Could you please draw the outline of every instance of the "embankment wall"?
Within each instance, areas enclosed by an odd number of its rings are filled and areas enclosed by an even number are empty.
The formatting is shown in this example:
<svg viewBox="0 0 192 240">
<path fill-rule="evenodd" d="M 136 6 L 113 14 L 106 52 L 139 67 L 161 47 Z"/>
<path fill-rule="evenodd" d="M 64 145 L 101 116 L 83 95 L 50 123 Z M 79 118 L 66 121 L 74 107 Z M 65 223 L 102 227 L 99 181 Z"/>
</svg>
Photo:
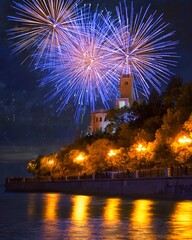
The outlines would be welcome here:
<svg viewBox="0 0 192 240">
<path fill-rule="evenodd" d="M 179 177 L 175 178 L 164 178 L 126 179 L 112 180 L 114 179 L 104 180 L 83 180 L 65 181 L 35 182 L 16 182 L 18 183 L 10 182 L 5 183 L 5 191 L 26 192 L 60 192 L 68 194 L 74 194 L 97 195 L 104 195 L 125 196 L 135 198 L 145 197 L 146 198 L 166 198 L 188 199 L 192 199 L 192 177 Z"/>
</svg>

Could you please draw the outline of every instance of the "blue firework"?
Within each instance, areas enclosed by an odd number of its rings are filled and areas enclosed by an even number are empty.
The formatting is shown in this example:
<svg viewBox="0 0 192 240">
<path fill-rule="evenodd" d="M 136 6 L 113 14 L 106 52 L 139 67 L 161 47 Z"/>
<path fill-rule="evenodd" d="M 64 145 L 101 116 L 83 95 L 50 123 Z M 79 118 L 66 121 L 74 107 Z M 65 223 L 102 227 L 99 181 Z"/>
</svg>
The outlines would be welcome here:
<svg viewBox="0 0 192 240">
<path fill-rule="evenodd" d="M 158 16 L 156 12 L 150 14 L 150 7 L 145 9 L 141 8 L 139 12 L 135 14 L 133 4 L 128 8 L 125 0 L 123 5 L 119 4 L 116 8 L 117 17 L 113 19 L 109 12 L 99 13 L 98 6 L 92 14 L 91 5 L 85 5 L 81 8 L 76 6 L 80 4 L 81 0 L 77 0 L 75 3 L 71 0 L 23 0 L 23 4 L 15 3 L 14 7 L 17 11 L 17 17 L 10 17 L 8 18 L 19 25 L 10 30 L 11 38 L 15 40 L 14 48 L 14 52 L 19 53 L 27 50 L 29 58 L 32 58 L 35 68 L 46 70 L 47 76 L 40 80 L 40 86 L 50 86 L 50 90 L 47 95 L 48 100 L 57 99 L 59 114 L 70 102 L 76 107 L 75 116 L 77 120 L 81 113 L 85 113 L 87 106 L 90 106 L 91 110 L 96 110 L 96 104 L 99 99 L 104 108 L 109 108 L 109 102 L 115 98 L 118 94 L 117 87 L 119 82 L 119 78 L 123 75 L 132 75 L 134 82 L 134 98 L 137 99 L 140 95 L 149 96 L 151 87 L 153 87 L 160 92 L 162 84 L 167 81 L 172 73 L 169 68 L 176 65 L 176 58 L 175 47 L 178 41 L 170 41 L 174 32 L 166 32 L 168 24 L 164 22 L 163 15 Z"/>
<path fill-rule="evenodd" d="M 78 120 L 80 114 L 85 112 L 87 106 L 90 106 L 91 110 L 95 110 L 95 104 L 99 98 L 104 108 L 109 108 L 109 101 L 113 99 L 117 96 L 117 90 L 118 80 L 116 72 L 112 71 L 111 68 L 112 62 L 111 53 L 107 51 L 106 40 L 110 30 L 107 24 L 103 21 L 97 8 L 93 15 L 91 11 L 91 5 L 85 5 L 81 10 L 80 19 L 72 24 L 79 26 L 73 28 L 77 29 L 75 36 L 76 37 L 71 39 L 63 50 L 63 53 L 58 56 L 56 65 L 52 70 L 50 75 L 41 80 L 41 85 L 51 84 L 51 90 L 49 94 L 49 100 L 59 96 L 62 100 L 59 103 L 58 111 L 61 112 L 71 99 L 76 107 L 76 113 L 75 115 Z M 109 19 L 111 14 L 106 13 L 105 19 Z M 48 69 L 52 68 L 48 65 Z"/>
<path fill-rule="evenodd" d="M 177 43 L 177 41 L 171 41 L 170 38 L 175 32 L 165 32 L 168 24 L 163 21 L 163 15 L 157 16 L 156 12 L 149 14 L 150 6 L 145 9 L 141 8 L 139 12 L 135 13 L 133 4 L 128 8 L 125 0 L 124 1 L 124 5 L 120 4 L 116 7 L 117 17 L 114 21 L 107 19 L 106 22 L 111 30 L 111 34 L 108 38 L 108 51 L 112 53 L 113 64 L 112 68 L 116 71 L 119 77 L 122 75 L 132 75 L 134 82 L 134 97 L 135 99 L 139 97 L 140 93 L 146 97 L 150 94 L 151 87 L 153 87 L 160 93 L 163 83 L 167 81 L 172 73 L 169 68 L 176 65 L 176 54 L 174 50 Z"/>
</svg>

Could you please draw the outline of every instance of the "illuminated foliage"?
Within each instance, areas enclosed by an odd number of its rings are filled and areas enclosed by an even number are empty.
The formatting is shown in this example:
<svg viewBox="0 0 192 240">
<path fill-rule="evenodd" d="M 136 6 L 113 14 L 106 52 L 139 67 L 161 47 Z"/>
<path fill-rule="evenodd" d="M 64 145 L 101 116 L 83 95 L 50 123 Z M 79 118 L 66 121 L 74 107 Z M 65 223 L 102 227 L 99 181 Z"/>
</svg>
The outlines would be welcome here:
<svg viewBox="0 0 192 240">
<path fill-rule="evenodd" d="M 95 173 L 95 172 L 98 173 L 110 170 L 112 166 L 112 165 L 108 160 L 107 155 L 111 148 L 112 150 L 113 148 L 113 144 L 107 139 L 99 139 L 94 142 L 89 146 L 88 147 L 88 151 L 89 155 L 88 164 L 87 166 L 90 172 Z"/>
<path fill-rule="evenodd" d="M 153 166 L 153 147 L 152 143 L 148 143 L 142 140 L 139 141 L 141 142 L 137 142 L 130 147 L 128 154 L 129 158 L 130 158 L 129 169 L 134 170 L 140 169 L 149 168 Z"/>
<path fill-rule="evenodd" d="M 50 155 L 46 157 L 39 156 L 36 160 L 31 160 L 28 164 L 28 170 L 33 173 L 39 175 L 44 174 L 50 174 L 50 169 L 47 163 L 54 158 L 54 167 L 51 172 L 55 175 L 66 176 L 85 174 L 99 173 L 109 171 L 124 171 L 128 170 L 132 171 L 145 168 L 158 167 L 192 167 L 192 116 L 190 111 L 192 106 L 189 100 L 192 95 L 192 82 L 178 87 L 180 94 L 176 94 L 174 98 L 175 104 L 168 104 L 166 109 L 162 99 L 162 109 L 165 108 L 164 111 L 159 111 L 152 107 L 148 120 L 143 112 L 152 104 L 148 103 L 138 104 L 137 109 L 139 114 L 137 119 L 132 122 L 120 124 L 120 127 L 117 128 L 117 132 L 112 134 L 106 133 L 98 135 L 88 136 L 64 148 L 56 155 Z M 150 133 L 150 123 L 157 122 L 156 126 L 152 128 Z M 151 140 L 151 136 L 155 136 L 155 138 Z M 77 158 L 81 161 L 76 162 Z"/>
</svg>

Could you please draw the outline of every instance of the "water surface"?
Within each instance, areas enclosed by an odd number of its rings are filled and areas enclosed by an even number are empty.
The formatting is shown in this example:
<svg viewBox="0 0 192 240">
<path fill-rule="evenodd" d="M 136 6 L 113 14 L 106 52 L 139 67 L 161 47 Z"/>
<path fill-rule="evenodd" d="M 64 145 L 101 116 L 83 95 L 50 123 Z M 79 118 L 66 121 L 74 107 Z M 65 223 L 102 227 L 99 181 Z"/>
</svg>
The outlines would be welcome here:
<svg viewBox="0 0 192 240">
<path fill-rule="evenodd" d="M 111 197 L 105 197 L 73 195 L 69 195 L 53 193 L 5 193 L 3 188 L 0 193 L 0 240 L 18 240 L 29 239 L 33 240 L 56 239 L 86 239 L 91 240 L 98 239 L 115 239 L 145 240 L 168 239 L 175 240 L 192 239 L 192 201 L 162 201 L 142 199 L 134 200 L 125 198 Z"/>
</svg>

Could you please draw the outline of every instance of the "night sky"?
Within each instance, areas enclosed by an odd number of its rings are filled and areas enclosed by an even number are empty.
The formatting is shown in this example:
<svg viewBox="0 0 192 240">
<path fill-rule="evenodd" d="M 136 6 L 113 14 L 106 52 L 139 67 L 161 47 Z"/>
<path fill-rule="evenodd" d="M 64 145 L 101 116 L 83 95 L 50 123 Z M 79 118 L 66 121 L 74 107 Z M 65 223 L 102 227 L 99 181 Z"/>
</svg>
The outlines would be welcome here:
<svg viewBox="0 0 192 240">
<path fill-rule="evenodd" d="M 88 125 L 90 120 L 89 116 L 90 112 L 88 111 L 87 115 L 82 123 L 76 124 L 73 118 L 74 109 L 70 105 L 58 118 L 56 112 L 56 106 L 54 102 L 50 103 L 45 103 L 45 95 L 48 89 L 38 88 L 38 80 L 43 77 L 42 72 L 34 71 L 26 64 L 21 65 L 24 56 L 18 56 L 11 54 L 11 43 L 8 39 L 6 31 L 14 25 L 7 21 L 7 15 L 14 15 L 14 11 L 11 7 L 11 0 L 0 0 L 0 170 L 0 184 L 6 175 L 15 175 L 24 174 L 25 167 L 23 163 L 41 153 L 50 153 L 58 150 L 63 146 L 72 142 L 82 134 L 82 130 L 85 130 Z M 186 82 L 192 80 L 192 13 L 192 0 L 136 0 L 134 2 L 136 10 L 142 6 L 147 7 L 151 2 L 151 10 L 157 10 L 159 14 L 164 13 L 164 20 L 170 24 L 168 31 L 176 30 L 176 34 L 171 39 L 179 41 L 176 51 L 179 56 L 177 68 L 172 69 L 176 75 L 181 77 Z M 112 0 L 86 1 L 83 3 L 91 3 L 95 5 L 99 3 L 101 9 L 107 7 L 110 11 L 115 12 L 115 7 L 121 0 Z"/>
</svg>

